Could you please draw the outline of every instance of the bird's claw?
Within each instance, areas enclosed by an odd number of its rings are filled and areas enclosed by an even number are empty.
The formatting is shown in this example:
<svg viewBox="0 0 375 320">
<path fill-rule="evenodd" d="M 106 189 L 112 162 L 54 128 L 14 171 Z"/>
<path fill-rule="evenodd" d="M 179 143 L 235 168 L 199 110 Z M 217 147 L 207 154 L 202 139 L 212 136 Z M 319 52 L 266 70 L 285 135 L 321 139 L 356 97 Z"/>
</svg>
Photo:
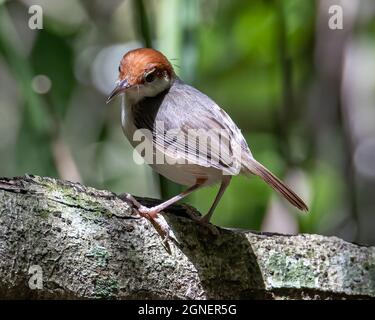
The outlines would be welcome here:
<svg viewBox="0 0 375 320">
<path fill-rule="evenodd" d="M 173 240 L 177 242 L 170 227 L 169 226 L 162 215 L 158 214 L 155 218 L 151 217 L 147 218 L 151 223 L 161 238 L 162 240 L 162 244 L 169 254 L 171 254 L 172 253 L 171 248 L 169 244 L 169 240 Z"/>
<path fill-rule="evenodd" d="M 210 231 L 212 235 L 217 236 L 221 235 L 220 234 L 219 229 L 214 225 L 208 222 L 206 222 L 201 219 L 197 222 L 206 228 Z"/>
<path fill-rule="evenodd" d="M 184 208 L 186 215 L 190 218 L 195 221 L 199 221 L 202 217 L 199 212 L 198 210 L 191 206 L 186 204 L 185 204 L 180 205 Z"/>
<path fill-rule="evenodd" d="M 187 205 L 184 205 L 186 214 L 194 221 L 198 223 L 208 229 L 213 235 L 218 236 L 220 233 L 216 226 L 206 221 L 199 213 L 196 209 Z"/>
<path fill-rule="evenodd" d="M 162 216 L 157 213 L 160 213 L 153 208 L 149 208 L 143 205 L 130 194 L 126 193 L 119 196 L 122 200 L 127 201 L 131 203 L 134 209 L 140 216 L 145 218 L 151 222 L 151 223 L 162 239 L 162 244 L 170 254 L 171 250 L 169 245 L 168 240 L 172 239 L 173 234 L 170 228 L 165 220 Z"/>
<path fill-rule="evenodd" d="M 134 207 L 139 208 L 143 206 L 135 199 L 135 197 L 128 193 L 123 193 L 118 196 L 120 199 L 126 202 L 130 202 L 130 204 Z"/>
</svg>

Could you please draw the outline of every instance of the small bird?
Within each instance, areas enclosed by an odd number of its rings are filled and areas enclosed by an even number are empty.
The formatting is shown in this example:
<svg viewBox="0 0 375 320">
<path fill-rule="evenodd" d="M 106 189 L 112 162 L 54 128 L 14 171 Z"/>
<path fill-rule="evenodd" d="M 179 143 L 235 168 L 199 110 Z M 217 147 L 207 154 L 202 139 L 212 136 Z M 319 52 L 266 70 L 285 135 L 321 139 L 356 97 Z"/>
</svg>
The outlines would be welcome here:
<svg viewBox="0 0 375 320">
<path fill-rule="evenodd" d="M 242 174 L 248 176 L 257 175 L 284 197 L 293 205 L 303 211 L 308 211 L 308 207 L 301 198 L 264 166 L 254 159 L 245 139 L 236 125 L 226 112 L 222 109 L 209 97 L 193 87 L 185 83 L 176 75 L 170 62 L 161 52 L 150 48 L 140 48 L 127 52 L 123 57 L 119 66 L 119 77 L 116 82 L 116 86 L 107 99 L 107 103 L 117 96 L 122 95 L 121 121 L 123 132 L 133 147 L 137 148 L 141 142 L 135 138 L 137 130 L 147 130 L 150 134 L 144 137 L 153 146 L 153 154 L 152 161 L 147 161 L 155 171 L 178 184 L 188 186 L 187 190 L 156 206 L 149 208 L 141 205 L 133 198 L 131 199 L 138 208 L 138 212 L 143 216 L 149 219 L 154 219 L 158 213 L 200 188 L 209 185 L 220 183 L 220 188 L 207 214 L 200 218 L 201 223 L 208 224 L 214 211 L 230 182 L 233 175 Z M 203 148 L 190 141 L 197 138 L 208 143 Z M 159 156 L 165 161 L 154 161 Z"/>
</svg>

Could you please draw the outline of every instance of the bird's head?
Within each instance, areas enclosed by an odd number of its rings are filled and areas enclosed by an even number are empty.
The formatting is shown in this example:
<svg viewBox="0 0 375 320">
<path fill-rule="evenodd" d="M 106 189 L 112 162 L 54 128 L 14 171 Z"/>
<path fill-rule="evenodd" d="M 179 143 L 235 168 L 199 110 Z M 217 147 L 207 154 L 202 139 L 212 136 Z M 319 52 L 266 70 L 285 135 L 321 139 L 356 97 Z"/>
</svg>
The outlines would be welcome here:
<svg viewBox="0 0 375 320">
<path fill-rule="evenodd" d="M 152 97 L 157 95 L 171 86 L 172 81 L 175 77 L 173 69 L 171 64 L 163 54 L 156 50 L 148 48 L 140 48 L 128 52 L 123 57 L 119 66 L 119 77 L 116 82 L 116 86 L 107 99 L 107 103 L 120 94 L 124 93 L 134 102 L 141 100 L 146 97 Z"/>
</svg>

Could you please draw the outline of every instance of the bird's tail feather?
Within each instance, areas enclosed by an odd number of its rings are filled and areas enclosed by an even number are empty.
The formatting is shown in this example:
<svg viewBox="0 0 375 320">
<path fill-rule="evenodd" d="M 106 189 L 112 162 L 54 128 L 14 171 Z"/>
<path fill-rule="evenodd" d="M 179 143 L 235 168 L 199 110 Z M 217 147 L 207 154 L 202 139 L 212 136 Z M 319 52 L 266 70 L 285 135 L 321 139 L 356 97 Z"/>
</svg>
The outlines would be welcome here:
<svg viewBox="0 0 375 320">
<path fill-rule="evenodd" d="M 301 198 L 284 183 L 265 167 L 254 159 L 249 159 L 244 165 L 246 169 L 245 172 L 249 172 L 260 177 L 261 178 L 274 189 L 280 193 L 284 197 L 293 205 L 302 211 L 308 211 L 308 207 Z"/>
</svg>

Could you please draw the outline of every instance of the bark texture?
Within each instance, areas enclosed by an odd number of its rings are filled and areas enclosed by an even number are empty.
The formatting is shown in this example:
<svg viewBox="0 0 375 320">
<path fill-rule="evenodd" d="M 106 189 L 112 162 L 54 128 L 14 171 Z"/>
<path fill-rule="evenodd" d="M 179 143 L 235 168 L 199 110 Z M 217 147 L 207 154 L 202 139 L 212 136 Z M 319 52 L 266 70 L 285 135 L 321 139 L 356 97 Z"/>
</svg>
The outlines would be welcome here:
<svg viewBox="0 0 375 320">
<path fill-rule="evenodd" d="M 263 234 L 240 230 L 219 229 L 221 235 L 217 236 L 183 215 L 187 207 L 174 205 L 163 217 L 173 232 L 173 239 L 165 244 L 150 222 L 145 219 L 137 219 L 129 205 L 110 192 L 95 189 L 78 184 L 34 176 L 28 176 L 12 179 L 0 178 L 0 298 L 55 298 L 176 299 L 284 299 L 303 298 L 308 299 L 375 298 L 375 248 L 348 243 L 338 238 L 304 234 L 294 236 L 274 234 Z M 41 275 L 42 288 L 35 288 L 33 277 Z M 151 199 L 138 199 L 146 205 L 156 201 Z"/>
</svg>

